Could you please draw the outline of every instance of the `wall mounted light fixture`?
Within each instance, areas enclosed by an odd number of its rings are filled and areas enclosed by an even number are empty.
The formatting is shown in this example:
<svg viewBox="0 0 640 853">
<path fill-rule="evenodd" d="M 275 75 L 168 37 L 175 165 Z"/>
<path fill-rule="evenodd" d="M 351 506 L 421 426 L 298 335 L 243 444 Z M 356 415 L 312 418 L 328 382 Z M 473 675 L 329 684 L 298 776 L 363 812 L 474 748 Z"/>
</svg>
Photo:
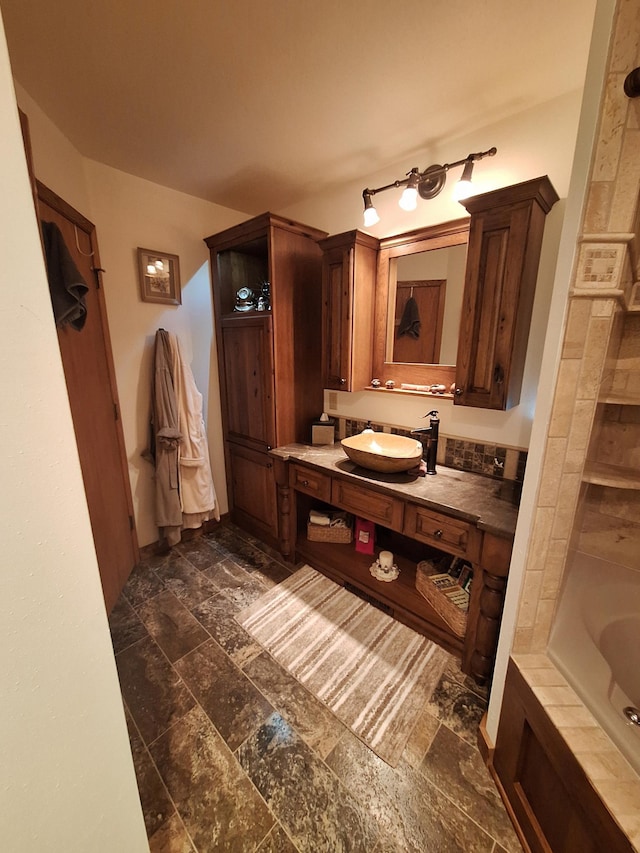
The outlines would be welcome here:
<svg viewBox="0 0 640 853">
<path fill-rule="evenodd" d="M 442 165 L 433 165 L 421 172 L 416 166 L 408 172 L 405 178 L 375 189 L 363 189 L 364 211 L 364 222 L 365 228 L 374 225 L 380 220 L 373 202 L 372 197 L 381 192 L 394 188 L 405 187 L 399 202 L 399 206 L 406 211 L 416 210 L 418 196 L 426 200 L 434 198 L 440 193 L 445 184 L 447 172 L 451 169 L 460 166 L 464 166 L 463 173 L 454 190 L 454 199 L 459 200 L 466 198 L 471 194 L 472 188 L 471 179 L 474 162 L 488 156 L 494 156 L 498 150 L 494 147 L 486 151 L 469 154 L 465 159 Z"/>
</svg>

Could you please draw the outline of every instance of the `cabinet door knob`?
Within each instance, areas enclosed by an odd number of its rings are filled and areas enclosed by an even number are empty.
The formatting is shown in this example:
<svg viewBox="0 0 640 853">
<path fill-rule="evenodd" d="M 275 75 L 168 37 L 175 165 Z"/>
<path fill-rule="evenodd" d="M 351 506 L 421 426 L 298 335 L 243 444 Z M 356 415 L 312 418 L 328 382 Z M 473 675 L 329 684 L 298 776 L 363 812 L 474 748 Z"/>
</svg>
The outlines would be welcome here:
<svg viewBox="0 0 640 853">
<path fill-rule="evenodd" d="M 305 480 L 302 481 L 302 485 L 306 487 L 310 486 L 309 485 L 309 481 L 305 479 Z"/>
<path fill-rule="evenodd" d="M 340 378 L 339 383 L 341 385 L 345 385 L 347 382 L 347 380 L 343 378 Z"/>
<path fill-rule="evenodd" d="M 464 394 L 464 389 L 462 388 L 456 387 L 455 391 L 454 392 L 455 396 L 462 396 L 463 392 Z"/>
<path fill-rule="evenodd" d="M 493 379 L 496 384 L 500 385 L 504 380 L 504 372 L 500 364 L 497 364 L 494 369 Z"/>
<path fill-rule="evenodd" d="M 434 532 L 434 537 L 438 539 L 442 538 L 443 534 L 443 530 L 441 529 L 439 529 Z"/>
</svg>

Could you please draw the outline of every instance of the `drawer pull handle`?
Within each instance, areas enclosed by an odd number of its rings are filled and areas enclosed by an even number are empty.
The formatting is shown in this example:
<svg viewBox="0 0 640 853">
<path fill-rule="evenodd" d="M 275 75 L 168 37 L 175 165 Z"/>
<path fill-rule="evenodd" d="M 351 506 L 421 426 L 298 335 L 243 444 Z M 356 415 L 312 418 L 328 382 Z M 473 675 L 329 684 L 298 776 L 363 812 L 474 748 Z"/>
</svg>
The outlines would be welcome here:
<svg viewBox="0 0 640 853">
<path fill-rule="evenodd" d="M 305 480 L 302 481 L 302 485 L 306 487 L 310 486 L 309 485 L 309 481 L 305 479 Z"/>
<path fill-rule="evenodd" d="M 434 537 L 438 539 L 442 538 L 443 534 L 443 530 L 441 529 L 439 529 L 434 532 Z"/>
</svg>

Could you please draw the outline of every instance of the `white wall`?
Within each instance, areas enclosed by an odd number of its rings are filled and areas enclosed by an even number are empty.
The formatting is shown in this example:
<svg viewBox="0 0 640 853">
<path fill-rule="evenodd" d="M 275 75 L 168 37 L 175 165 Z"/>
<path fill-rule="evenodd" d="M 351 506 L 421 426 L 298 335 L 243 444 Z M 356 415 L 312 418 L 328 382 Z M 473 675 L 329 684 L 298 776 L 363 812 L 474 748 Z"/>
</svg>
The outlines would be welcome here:
<svg viewBox="0 0 640 853">
<path fill-rule="evenodd" d="M 196 383 L 208 404 L 208 434 L 213 476 L 221 512 L 227 511 L 217 363 L 213 333 L 213 317 L 208 250 L 202 238 L 245 219 L 245 215 L 163 187 L 86 159 L 85 164 L 93 222 L 97 228 L 109 322 L 139 541 L 143 545 L 156 541 L 158 534 L 153 515 L 154 499 L 153 466 L 140 456 L 148 445 L 153 343 L 156 330 L 162 327 L 178 335 L 191 363 Z M 182 305 L 178 307 L 142 302 L 139 293 L 136 253 L 137 246 L 179 255 L 182 287 Z"/>
<path fill-rule="evenodd" d="M 3 129 L 0 144 L 0 248 L 3 299 L 0 308 L 0 365 L 4 391 L 0 399 L 0 442 L 3 452 L 0 526 L 3 556 L 0 578 L 0 658 L 3 683 L 0 713 L 0 834 L 2 849 L 14 853 L 61 851 L 68 853 L 141 853 L 148 850 L 97 566 L 20 131 L 4 34 L 0 21 L 0 113 Z"/>
<path fill-rule="evenodd" d="M 36 177 L 89 219 L 89 200 L 83 159 L 77 150 L 58 128 L 53 124 L 19 83 L 15 82 L 15 90 L 19 106 L 28 117 L 32 152 L 34 161 L 37 166 Z"/>
<path fill-rule="evenodd" d="M 425 161 L 418 163 L 397 163 L 384 172 L 365 176 L 360 183 L 350 183 L 322 196 L 311 197 L 303 203 L 288 208 L 282 213 L 334 233 L 362 226 L 362 189 L 381 186 L 401 177 L 414 165 L 422 169 L 431 164 L 458 160 L 470 153 L 497 147 L 497 154 L 476 164 L 473 179 L 478 192 L 487 191 L 547 174 L 561 199 L 547 217 L 520 404 L 506 413 L 454 406 L 451 401 L 438 401 L 442 433 L 449 436 L 469 438 L 510 447 L 528 447 L 535 404 L 535 399 L 566 197 L 568 190 L 580 111 L 581 92 L 573 92 L 546 104 L 527 111 L 462 138 L 451 140 L 425 154 Z M 451 198 L 451 189 L 462 170 L 451 171 L 442 194 L 430 201 L 419 201 L 415 213 L 406 213 L 398 208 L 399 191 L 391 190 L 376 197 L 376 204 L 381 217 L 381 222 L 367 231 L 380 237 L 467 216 L 466 210 Z M 354 394 L 337 393 L 337 407 L 330 407 L 329 395 L 325 392 L 325 409 L 335 415 L 374 420 L 415 428 L 420 417 L 431 408 L 430 399 L 362 391 Z"/>
<path fill-rule="evenodd" d="M 213 317 L 208 252 L 202 238 L 246 219 L 247 215 L 162 187 L 83 157 L 21 87 L 17 88 L 19 103 L 29 120 L 36 177 L 96 225 L 113 353 L 139 544 L 143 546 L 157 541 L 158 533 L 154 518 L 154 494 L 153 467 L 140 456 L 148 445 L 152 354 L 155 331 L 161 326 L 178 335 L 192 366 L 196 383 L 204 398 L 213 475 L 221 513 L 228 511 L 225 479 L 216 352 L 213 337 Z M 141 301 L 137 276 L 137 246 L 179 255 L 182 290 L 182 306 L 165 306 Z"/>
</svg>

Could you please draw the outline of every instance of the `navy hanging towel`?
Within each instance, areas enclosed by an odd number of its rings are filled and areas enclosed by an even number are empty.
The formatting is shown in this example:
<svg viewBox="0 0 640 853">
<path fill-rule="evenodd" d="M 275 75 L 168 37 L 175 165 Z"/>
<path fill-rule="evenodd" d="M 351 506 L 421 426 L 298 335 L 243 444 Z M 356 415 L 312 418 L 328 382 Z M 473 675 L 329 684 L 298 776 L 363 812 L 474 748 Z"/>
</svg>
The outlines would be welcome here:
<svg viewBox="0 0 640 853">
<path fill-rule="evenodd" d="M 420 337 L 421 322 L 417 302 L 411 295 L 405 305 L 398 330 L 398 337 L 408 335 L 416 339 Z"/>
<path fill-rule="evenodd" d="M 61 326 L 68 324 L 79 331 L 84 327 L 87 314 L 85 296 L 89 289 L 78 269 L 65 243 L 62 233 L 55 223 L 42 221 L 41 223 L 48 280 L 56 325 Z"/>
</svg>

